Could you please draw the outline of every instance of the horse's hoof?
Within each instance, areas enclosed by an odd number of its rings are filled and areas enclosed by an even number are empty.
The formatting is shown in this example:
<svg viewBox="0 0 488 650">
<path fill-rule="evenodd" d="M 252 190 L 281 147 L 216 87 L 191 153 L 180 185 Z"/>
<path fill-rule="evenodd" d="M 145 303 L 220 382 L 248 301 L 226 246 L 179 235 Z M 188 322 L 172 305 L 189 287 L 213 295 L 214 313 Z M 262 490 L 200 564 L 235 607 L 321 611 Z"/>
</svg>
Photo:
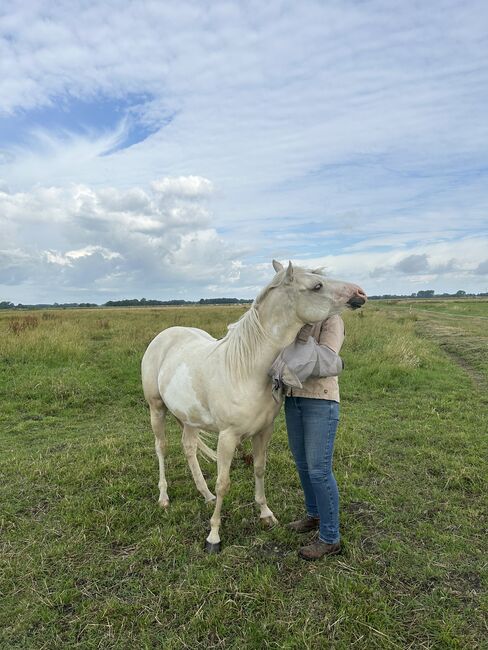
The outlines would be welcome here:
<svg viewBox="0 0 488 650">
<path fill-rule="evenodd" d="M 213 504 L 216 500 L 216 496 L 214 495 L 210 495 L 209 497 L 205 498 L 205 502 L 208 504 Z"/>
<path fill-rule="evenodd" d="M 162 499 L 158 502 L 161 508 L 166 509 L 169 507 L 169 499 Z"/>
<path fill-rule="evenodd" d="M 278 521 L 275 517 L 271 516 L 267 516 L 269 517 L 264 517 L 260 518 L 260 522 L 262 527 L 265 528 L 271 528 L 278 524 Z"/>
<path fill-rule="evenodd" d="M 206 539 L 205 546 L 205 551 L 209 554 L 215 554 L 220 553 L 221 549 L 221 542 L 214 543 L 208 542 Z"/>
</svg>

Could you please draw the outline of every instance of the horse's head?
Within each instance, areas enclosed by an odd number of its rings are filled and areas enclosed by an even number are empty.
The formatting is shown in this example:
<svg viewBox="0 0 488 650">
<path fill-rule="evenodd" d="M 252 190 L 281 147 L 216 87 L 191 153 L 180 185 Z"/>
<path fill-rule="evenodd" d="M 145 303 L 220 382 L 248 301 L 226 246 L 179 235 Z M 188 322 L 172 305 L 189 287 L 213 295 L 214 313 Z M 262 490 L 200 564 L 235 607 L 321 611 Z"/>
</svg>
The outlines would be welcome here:
<svg viewBox="0 0 488 650">
<path fill-rule="evenodd" d="M 286 271 L 280 262 L 273 260 L 273 266 L 277 274 L 273 282 L 274 287 L 280 286 L 288 295 L 290 302 L 294 307 L 297 318 L 304 323 L 311 323 L 318 322 L 342 311 L 346 308 L 356 309 L 364 305 L 367 299 L 365 292 L 358 285 L 343 281 L 330 279 L 323 274 L 321 269 L 310 270 L 295 266 L 290 262 Z"/>
</svg>

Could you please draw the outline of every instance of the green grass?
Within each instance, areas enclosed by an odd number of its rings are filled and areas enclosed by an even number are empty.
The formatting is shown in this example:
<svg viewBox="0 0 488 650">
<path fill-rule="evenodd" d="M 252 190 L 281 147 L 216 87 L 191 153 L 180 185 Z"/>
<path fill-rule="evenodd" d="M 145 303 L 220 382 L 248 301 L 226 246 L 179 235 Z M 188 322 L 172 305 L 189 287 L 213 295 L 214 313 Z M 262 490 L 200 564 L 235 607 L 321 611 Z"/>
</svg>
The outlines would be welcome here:
<svg viewBox="0 0 488 650">
<path fill-rule="evenodd" d="M 417 319 L 417 331 L 424 336 L 435 340 L 450 355 L 452 360 L 463 368 L 474 383 L 484 391 L 488 391 L 488 300 L 480 299 L 473 299 L 439 301 L 435 300 L 415 301 L 398 301 L 378 304 L 378 309 L 385 308 L 391 313 L 402 314 L 407 310 L 411 317 Z"/>
<path fill-rule="evenodd" d="M 253 470 L 236 454 L 231 474 L 232 486 L 224 504 L 221 555 L 208 556 L 202 551 L 211 512 L 196 491 L 183 455 L 175 422 L 170 419 L 167 473 L 171 505 L 166 513 L 158 508 L 157 467 L 148 415 L 140 389 L 139 362 L 146 345 L 157 332 L 172 324 L 199 326 L 218 336 L 243 312 L 242 306 L 154 309 L 71 310 L 52 312 L 58 319 L 39 318 L 39 327 L 14 335 L 7 330 L 12 313 L 0 314 L 0 544 L 0 648 L 322 648 L 482 648 L 486 632 L 486 553 L 487 400 L 485 388 L 488 354 L 481 316 L 488 316 L 488 301 L 462 301 L 464 318 L 452 319 L 452 300 L 446 306 L 422 312 L 423 305 L 371 304 L 362 312 L 346 314 L 345 371 L 341 379 L 341 421 L 336 447 L 335 470 L 341 493 L 343 554 L 311 565 L 300 560 L 295 552 L 303 541 L 281 526 L 263 532 L 253 500 Z M 302 513 L 302 495 L 287 445 L 283 418 L 280 414 L 270 448 L 267 475 L 267 500 L 282 523 Z M 215 478 L 215 466 L 201 462 L 212 488 Z"/>
</svg>

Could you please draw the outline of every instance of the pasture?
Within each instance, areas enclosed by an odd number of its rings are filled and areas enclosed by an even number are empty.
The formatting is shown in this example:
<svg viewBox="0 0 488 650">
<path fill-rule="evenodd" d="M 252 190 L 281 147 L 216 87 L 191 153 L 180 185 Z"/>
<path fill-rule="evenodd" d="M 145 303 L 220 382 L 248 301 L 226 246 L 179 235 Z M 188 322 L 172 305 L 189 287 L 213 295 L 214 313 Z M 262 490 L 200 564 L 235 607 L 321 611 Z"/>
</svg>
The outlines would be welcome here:
<svg viewBox="0 0 488 650">
<path fill-rule="evenodd" d="M 30 324 L 23 326 L 24 312 L 0 312 L 0 600 L 0 648 L 149 648 L 259 648 L 316 649 L 383 648 L 486 648 L 487 513 L 486 500 L 488 408 L 488 300 L 372 302 L 361 312 L 346 313 L 345 370 L 341 378 L 341 419 L 336 446 L 335 471 L 341 494 L 343 554 L 313 564 L 299 560 L 296 550 L 308 537 L 296 537 L 282 525 L 302 513 L 301 491 L 287 444 L 282 414 L 277 421 L 269 452 L 266 479 L 268 502 L 281 524 L 270 530 L 260 530 L 248 449 L 237 451 L 231 472 L 231 489 L 224 502 L 222 525 L 224 545 L 221 555 L 209 556 L 202 551 L 211 511 L 196 490 L 180 445 L 179 427 L 170 419 L 167 473 L 171 503 L 167 513 L 158 507 L 158 471 L 148 413 L 140 385 L 139 363 L 146 346 L 158 331 L 175 324 L 202 327 L 218 338 L 244 312 L 243 306 L 36 311 Z M 202 460 L 212 490 L 217 468 Z"/>
</svg>

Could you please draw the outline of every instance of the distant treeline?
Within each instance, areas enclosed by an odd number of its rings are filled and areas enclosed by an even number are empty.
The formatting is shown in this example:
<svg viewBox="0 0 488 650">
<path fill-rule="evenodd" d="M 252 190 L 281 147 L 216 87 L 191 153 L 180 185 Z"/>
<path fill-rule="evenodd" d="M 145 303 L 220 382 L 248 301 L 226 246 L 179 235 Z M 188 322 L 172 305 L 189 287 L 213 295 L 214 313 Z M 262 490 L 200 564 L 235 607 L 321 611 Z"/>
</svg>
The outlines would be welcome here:
<svg viewBox="0 0 488 650">
<path fill-rule="evenodd" d="M 211 305 L 240 304 L 248 304 L 252 302 L 252 299 L 223 298 L 217 298 L 201 299 L 197 301 L 175 300 L 162 301 L 153 299 L 133 299 L 111 300 L 101 305 L 86 302 L 82 303 L 60 303 L 46 304 L 42 303 L 34 304 L 26 304 L 18 303 L 16 306 L 14 303 L 7 301 L 0 302 L 0 309 L 37 309 L 54 308 L 58 309 L 75 308 L 124 307 L 174 306 Z"/>
<path fill-rule="evenodd" d="M 115 301 L 108 301 L 102 306 L 165 306 L 193 305 L 204 304 L 239 304 L 252 302 L 252 299 L 222 298 L 200 299 L 199 301 L 173 300 L 164 301 L 154 300 L 143 299 L 127 299 Z"/>
<path fill-rule="evenodd" d="M 124 307 L 175 306 L 243 304 L 252 303 L 252 299 L 222 298 L 202 298 L 197 301 L 189 301 L 176 299 L 164 301 L 143 298 L 141 299 L 133 299 L 111 300 L 101 305 L 86 302 L 80 303 L 73 302 L 69 303 L 39 304 L 17 304 L 7 301 L 0 302 L 0 309 L 34 309 L 57 308 L 61 309 L 72 308 Z M 388 294 L 367 296 L 371 300 L 403 299 L 456 298 L 465 297 L 467 298 L 488 297 L 488 292 L 474 294 L 460 290 L 453 294 L 448 293 L 436 294 L 434 290 L 422 290 L 408 295 Z"/>
<path fill-rule="evenodd" d="M 453 294 L 447 293 L 436 294 L 434 290 L 421 290 L 417 292 L 406 295 L 388 294 L 367 296 L 369 300 L 394 299 L 428 299 L 433 298 L 437 299 L 442 298 L 459 298 L 465 297 L 469 298 L 484 297 L 488 297 L 488 292 L 478 293 L 468 293 L 462 289 Z"/>
</svg>

